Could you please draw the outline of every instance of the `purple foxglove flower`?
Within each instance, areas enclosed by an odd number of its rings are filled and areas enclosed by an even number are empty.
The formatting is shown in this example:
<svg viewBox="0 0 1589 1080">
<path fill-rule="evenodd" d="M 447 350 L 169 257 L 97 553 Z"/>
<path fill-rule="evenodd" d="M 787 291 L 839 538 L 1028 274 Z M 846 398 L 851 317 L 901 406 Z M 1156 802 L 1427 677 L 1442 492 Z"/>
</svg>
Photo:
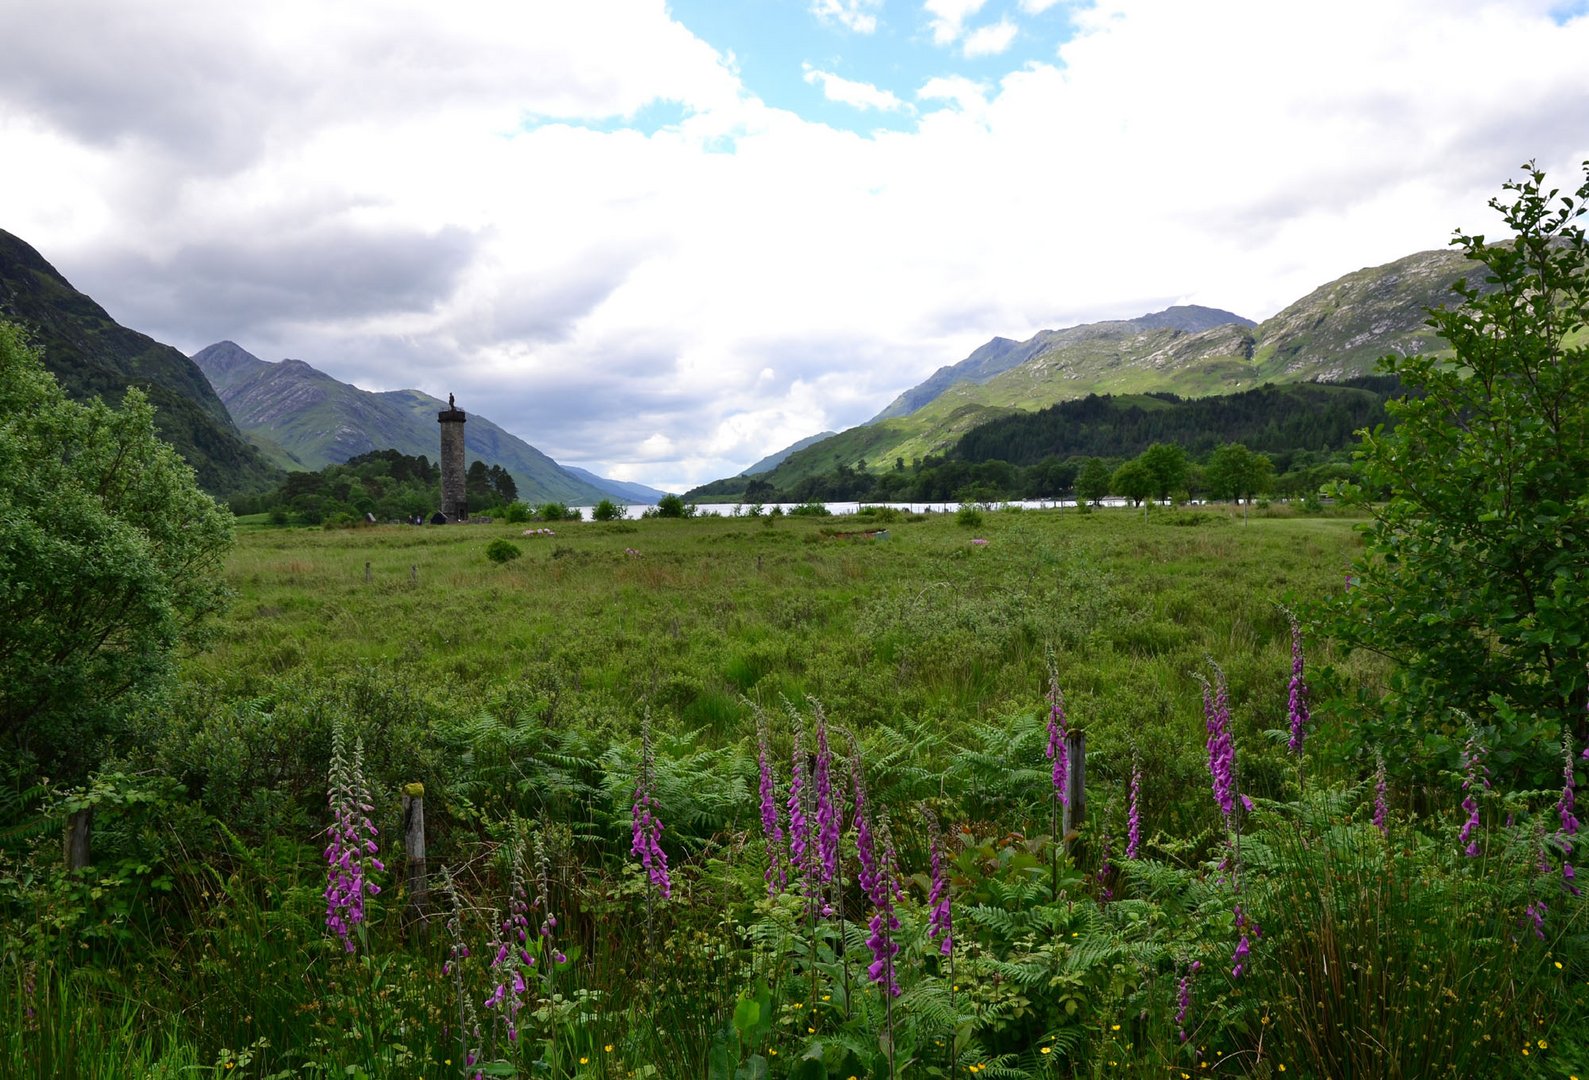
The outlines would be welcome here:
<svg viewBox="0 0 1589 1080">
<path fill-rule="evenodd" d="M 953 927 L 948 878 L 943 864 L 942 849 L 943 838 L 936 817 L 929 812 L 928 818 L 932 832 L 930 852 L 930 868 L 931 884 L 928 901 L 930 906 L 928 931 L 930 940 L 941 940 L 940 954 L 948 958 L 953 952 Z"/>
<path fill-rule="evenodd" d="M 1249 938 L 1244 934 L 1240 939 L 1232 957 L 1234 964 L 1232 971 L 1232 977 L 1238 979 L 1242 977 L 1245 969 L 1245 960 L 1249 953 Z"/>
<path fill-rule="evenodd" d="M 1047 729 L 1048 739 L 1045 755 L 1052 763 L 1051 782 L 1063 806 L 1069 801 L 1066 789 L 1068 776 L 1067 723 L 1063 695 L 1059 685 L 1058 672 L 1054 660 L 1050 656 L 1049 665 L 1049 695 L 1050 711 Z"/>
<path fill-rule="evenodd" d="M 1569 854 L 1572 850 L 1572 843 L 1564 839 L 1576 834 L 1580 824 L 1575 815 L 1575 773 L 1571 738 L 1571 734 L 1564 734 L 1562 747 L 1564 760 L 1562 793 L 1558 801 L 1557 807 L 1560 823 L 1560 833 L 1564 840 L 1565 849 Z"/>
<path fill-rule="evenodd" d="M 1388 809 L 1386 772 L 1383 756 L 1377 755 L 1375 794 L 1372 823 L 1384 835 L 1388 835 Z"/>
<path fill-rule="evenodd" d="M 1179 1040 L 1183 1043 L 1188 1042 L 1187 1022 L 1191 1014 L 1191 1007 L 1192 1003 L 1191 988 L 1192 972 L 1195 972 L 1197 966 L 1195 962 L 1192 971 L 1182 977 L 1179 983 L 1178 996 L 1178 1007 L 1175 1020 L 1178 1030 Z"/>
<path fill-rule="evenodd" d="M 858 863 L 857 880 L 863 891 L 874 903 L 878 903 L 879 889 L 879 876 L 878 863 L 869 814 L 857 814 L 856 836 Z"/>
<path fill-rule="evenodd" d="M 1480 813 L 1474 792 L 1480 785 L 1488 788 L 1487 769 L 1483 764 L 1483 753 L 1476 734 L 1470 736 L 1463 753 L 1465 778 L 1461 787 L 1466 794 L 1461 806 L 1468 816 L 1459 834 L 1459 841 L 1466 844 L 1465 853 L 1470 858 L 1477 857 L 1482 854 L 1475 834 L 1480 824 Z"/>
<path fill-rule="evenodd" d="M 766 721 L 758 711 L 758 763 L 761 818 L 768 859 L 768 866 L 764 876 L 770 899 L 787 885 L 787 868 L 782 857 L 784 838 L 776 795 L 776 786 L 770 761 Z"/>
<path fill-rule="evenodd" d="M 1134 761 L 1129 791 L 1128 826 L 1128 841 L 1125 855 L 1128 860 L 1136 860 L 1139 856 L 1141 835 L 1140 820 L 1140 796 L 1141 774 L 1140 765 Z"/>
<path fill-rule="evenodd" d="M 362 763 L 363 753 L 362 740 L 356 740 L 350 756 L 347 752 L 342 726 L 338 724 L 332 728 L 333 747 L 328 779 L 328 801 L 332 823 L 327 829 L 328 843 L 324 852 L 327 865 L 327 886 L 324 892 L 327 908 L 325 921 L 327 928 L 341 940 L 346 952 L 355 952 L 353 934 L 365 917 L 364 897 L 379 895 L 379 886 L 368 875 L 368 870 L 384 872 L 384 866 L 377 857 L 376 828 L 364 812 L 372 808 Z"/>
<path fill-rule="evenodd" d="M 868 966 L 868 976 L 871 982 L 879 985 L 890 997 L 899 997 L 901 992 L 895 972 L 894 959 L 899 950 L 899 944 L 892 939 L 892 934 L 901 927 L 891 907 L 876 910 L 869 923 L 870 934 L 867 943 L 875 960 Z"/>
<path fill-rule="evenodd" d="M 1250 952 L 1250 938 L 1257 939 L 1262 937 L 1262 932 L 1257 923 L 1248 916 L 1241 905 L 1237 904 L 1234 909 L 1235 925 L 1240 937 L 1232 956 L 1233 967 L 1232 978 L 1237 979 L 1242 977 L 1246 969 L 1246 962 Z"/>
<path fill-rule="evenodd" d="M 1543 941 L 1545 937 L 1543 928 L 1547 907 L 1543 900 L 1535 900 L 1530 902 L 1525 911 L 1528 918 L 1532 921 L 1536 937 Z"/>
<path fill-rule="evenodd" d="M 671 898 L 671 884 L 667 856 L 660 844 L 663 825 L 655 810 L 652 789 L 654 770 L 654 756 L 651 743 L 649 720 L 643 727 L 641 771 L 632 808 L 632 853 L 638 857 L 650 881 L 664 899 Z"/>
<path fill-rule="evenodd" d="M 826 719 L 820 707 L 815 707 L 817 746 L 813 779 L 816 796 L 816 808 L 819 882 L 824 886 L 833 882 L 838 872 L 838 858 L 841 829 L 841 810 L 836 804 L 832 774 L 832 754 L 829 746 Z"/>
<path fill-rule="evenodd" d="M 1230 716 L 1227 684 L 1222 669 L 1212 664 L 1215 674 L 1215 682 L 1212 686 L 1202 677 L 1205 724 L 1208 735 L 1206 746 L 1214 796 L 1224 817 L 1229 820 L 1235 808 L 1235 766 L 1234 745 L 1230 730 Z"/>
<path fill-rule="evenodd" d="M 1293 613 L 1287 611 L 1292 637 L 1292 671 L 1289 685 L 1288 714 L 1290 729 L 1289 749 L 1294 753 L 1301 754 L 1310 716 L 1308 699 L 1309 691 L 1304 675 L 1304 659 L 1301 626 Z"/>
<path fill-rule="evenodd" d="M 796 726 L 793 736 L 790 793 L 787 802 L 789 818 L 789 866 L 804 877 L 809 878 L 807 860 L 810 843 L 810 828 L 806 808 L 806 763 L 801 730 Z"/>
</svg>

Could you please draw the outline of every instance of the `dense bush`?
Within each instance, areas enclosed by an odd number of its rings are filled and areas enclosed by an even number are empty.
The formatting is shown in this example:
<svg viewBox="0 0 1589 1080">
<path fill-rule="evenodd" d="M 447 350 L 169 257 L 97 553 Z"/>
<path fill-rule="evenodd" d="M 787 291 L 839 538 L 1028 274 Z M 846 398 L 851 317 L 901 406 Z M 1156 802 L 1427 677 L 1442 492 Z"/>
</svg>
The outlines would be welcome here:
<svg viewBox="0 0 1589 1080">
<path fill-rule="evenodd" d="M 119 410 L 97 399 L 86 405 L 70 402 L 17 327 L 0 321 L 0 641 L 5 674 L 0 680 L 0 748 L 34 762 L 55 779 L 80 779 L 109 748 L 100 742 L 116 734 L 128 705 L 157 690 L 172 675 L 177 651 L 202 645 L 227 592 L 218 574 L 231 541 L 232 516 L 198 488 L 192 471 L 156 433 L 152 409 L 140 391 L 130 388 Z"/>
<path fill-rule="evenodd" d="M 1544 175 L 1530 164 L 1523 179 L 1509 184 L 1510 202 L 1491 201 L 1517 239 L 1491 245 L 1480 235 L 1457 234 L 1478 280 L 1458 286 L 1464 305 L 1431 313 L 1430 324 L 1456 351 L 1455 365 L 1429 356 L 1387 357 L 1383 364 L 1414 392 L 1391 407 L 1398 426 L 1369 435 L 1360 453 L 1364 486 L 1349 490 L 1374 516 L 1364 535 L 1369 553 L 1353 567 L 1352 587 L 1333 598 L 1326 615 L 1329 631 L 1343 643 L 1391 658 L 1397 666 L 1391 691 L 1372 704 L 1379 720 L 1360 729 L 1373 741 L 1394 746 L 1396 769 L 1456 769 L 1469 724 L 1481 724 L 1494 746 L 1490 768 L 1525 786 L 1547 786 L 1560 770 L 1554 751 L 1564 730 L 1580 741 L 1589 736 L 1585 699 L 1589 658 L 1589 349 L 1581 339 L 1589 314 L 1589 242 L 1578 222 L 1589 202 L 1589 166 L 1574 200 L 1547 189 Z"/>
<path fill-rule="evenodd" d="M 523 552 L 519 545 L 509 540 L 498 537 L 489 543 L 486 550 L 486 555 L 490 560 L 499 564 L 505 563 L 521 557 Z"/>
</svg>

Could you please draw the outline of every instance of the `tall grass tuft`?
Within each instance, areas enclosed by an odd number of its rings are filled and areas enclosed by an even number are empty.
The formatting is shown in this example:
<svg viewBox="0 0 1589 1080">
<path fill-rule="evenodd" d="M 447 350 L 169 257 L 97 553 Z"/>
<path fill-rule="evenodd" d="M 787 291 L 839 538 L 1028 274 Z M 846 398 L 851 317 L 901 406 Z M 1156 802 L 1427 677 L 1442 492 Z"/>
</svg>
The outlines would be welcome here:
<svg viewBox="0 0 1589 1080">
<path fill-rule="evenodd" d="M 1547 1030 L 1563 983 L 1550 946 L 1520 924 L 1527 879 L 1533 872 L 1520 829 L 1494 836 L 1485 855 L 1471 860 L 1440 838 L 1405 827 L 1382 834 L 1372 821 L 1353 817 L 1358 792 L 1335 788 L 1287 805 L 1268 804 L 1257 820 L 1265 823 L 1246 840 L 1248 902 L 1267 930 L 1262 961 L 1252 965 L 1247 992 L 1259 1000 L 1268 1052 L 1300 1075 L 1387 1078 L 1518 1075 L 1555 1033 Z M 1581 908 L 1553 928 L 1553 941 L 1583 931 Z"/>
</svg>

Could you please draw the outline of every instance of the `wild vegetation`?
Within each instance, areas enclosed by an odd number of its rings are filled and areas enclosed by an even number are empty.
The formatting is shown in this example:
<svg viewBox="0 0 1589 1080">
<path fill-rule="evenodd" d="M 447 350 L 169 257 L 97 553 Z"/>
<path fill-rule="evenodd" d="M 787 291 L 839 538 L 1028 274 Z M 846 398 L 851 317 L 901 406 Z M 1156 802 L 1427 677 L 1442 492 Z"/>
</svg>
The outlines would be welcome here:
<svg viewBox="0 0 1589 1080">
<path fill-rule="evenodd" d="M 1584 238 L 1532 170 L 1502 209 L 1524 238 L 1515 246 L 1464 245 L 1504 287 L 1474 310 L 1463 367 L 1403 365 L 1403 381 L 1429 391 L 1362 448 L 1367 491 L 1392 497 L 1348 512 L 1222 506 L 1090 513 L 977 509 L 934 515 L 675 517 L 576 523 L 532 538 L 506 526 L 316 529 L 244 524 L 219 579 L 235 594 L 204 648 L 146 679 L 93 745 L 94 766 L 78 780 L 42 780 L 38 760 L 10 754 L 0 795 L 0 1074 L 56 1076 L 1040 1077 L 1045 1076 L 1570 1076 L 1589 1064 L 1589 939 L 1572 864 L 1585 718 L 1583 422 L 1589 355 L 1568 341 L 1589 309 Z M 405 804 L 423 803 L 431 893 L 421 907 L 401 847 Z M 61 868 L 61 817 L 93 810 L 93 866 Z M 37 485 L 6 490 L 8 524 L 48 498 Z M 1175 453 L 1138 455 L 1151 485 L 1174 483 Z M 9 372 L 34 370 L 16 342 L 3 338 Z M 33 721 L 19 713 L 5 730 L 11 746 Z"/>
<path fill-rule="evenodd" d="M 274 524 L 351 525 L 372 516 L 381 522 L 408 521 L 427 518 L 437 510 L 441 468 L 424 455 L 410 456 L 391 449 L 360 454 L 343 463 L 326 466 L 319 470 L 289 473 L 283 483 L 273 491 L 254 496 L 236 496 L 230 505 L 241 515 L 266 514 Z M 491 513 L 518 503 L 515 479 L 501 466 L 474 459 L 464 475 L 470 513 Z M 510 516 L 508 520 L 527 521 L 531 510 L 519 503 L 520 512 Z"/>
</svg>

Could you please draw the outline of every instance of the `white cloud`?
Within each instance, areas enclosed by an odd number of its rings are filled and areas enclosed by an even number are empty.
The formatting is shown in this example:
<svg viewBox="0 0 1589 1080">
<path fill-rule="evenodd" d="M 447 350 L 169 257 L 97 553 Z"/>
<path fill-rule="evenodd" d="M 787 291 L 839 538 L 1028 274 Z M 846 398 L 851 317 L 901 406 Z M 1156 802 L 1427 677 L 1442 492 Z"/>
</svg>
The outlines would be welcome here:
<svg viewBox="0 0 1589 1080">
<path fill-rule="evenodd" d="M 935 77 L 929 80 L 917 91 L 917 99 L 925 101 L 948 101 L 954 103 L 961 110 L 980 114 L 987 108 L 987 89 L 983 84 L 964 76 L 954 75 Z"/>
<path fill-rule="evenodd" d="M 1040 14 L 1059 4 L 1063 0 L 1020 0 L 1019 7 L 1024 13 L 1034 15 Z"/>
<path fill-rule="evenodd" d="M 909 105 L 878 86 L 810 68 L 807 77 L 833 99 L 913 117 L 911 129 L 859 136 L 759 101 L 720 54 L 671 19 L 662 0 L 592 0 L 571 6 L 486 0 L 221 5 L 185 0 L 134 10 L 115 0 L 10 6 L 7 39 L 23 42 L 0 68 L 0 138 L 2 227 L 26 239 L 120 320 L 190 352 L 226 336 L 268 360 L 293 355 L 370 388 L 413 386 L 461 401 L 557 457 L 674 491 L 735 471 L 805 435 L 866 420 L 898 393 L 987 340 L 1191 301 L 1262 318 L 1339 274 L 1444 244 L 1454 227 L 1496 232 L 1486 201 L 1531 156 L 1574 187 L 1589 136 L 1560 117 L 1589 115 L 1589 19 L 1556 25 L 1549 0 L 1497 5 L 1477 0 L 1339 0 L 1325 10 L 1242 0 L 1211 7 L 1174 0 L 1106 0 L 1074 10 L 1079 31 L 1053 64 L 1031 64 L 984 85 L 948 72 L 923 82 Z M 938 0 L 927 10 L 961 40 L 980 3 Z M 621 119 L 654 109 L 669 122 L 638 132 Z M 1483 78 L 1460 68 L 1464 56 L 1483 56 Z"/>
<path fill-rule="evenodd" d="M 874 34 L 878 24 L 874 11 L 882 8 L 882 0 L 812 0 L 810 10 L 820 21 L 830 24 L 835 23 L 855 33 Z"/>
<path fill-rule="evenodd" d="M 980 11 L 988 0 L 924 0 L 923 9 L 930 17 L 929 22 L 935 45 L 949 45 L 960 37 L 966 20 Z"/>
<path fill-rule="evenodd" d="M 850 80 L 833 73 L 816 69 L 807 63 L 804 67 L 804 78 L 807 83 L 820 85 L 827 100 L 862 109 L 875 109 L 883 111 L 895 111 L 908 108 L 905 102 L 891 92 L 868 83 Z"/>
<path fill-rule="evenodd" d="M 1008 50 L 1013 43 L 1018 33 L 1017 25 L 1007 19 L 1002 19 L 997 23 L 986 25 L 971 32 L 965 37 L 962 48 L 963 55 L 969 58 L 998 55 Z"/>
</svg>

